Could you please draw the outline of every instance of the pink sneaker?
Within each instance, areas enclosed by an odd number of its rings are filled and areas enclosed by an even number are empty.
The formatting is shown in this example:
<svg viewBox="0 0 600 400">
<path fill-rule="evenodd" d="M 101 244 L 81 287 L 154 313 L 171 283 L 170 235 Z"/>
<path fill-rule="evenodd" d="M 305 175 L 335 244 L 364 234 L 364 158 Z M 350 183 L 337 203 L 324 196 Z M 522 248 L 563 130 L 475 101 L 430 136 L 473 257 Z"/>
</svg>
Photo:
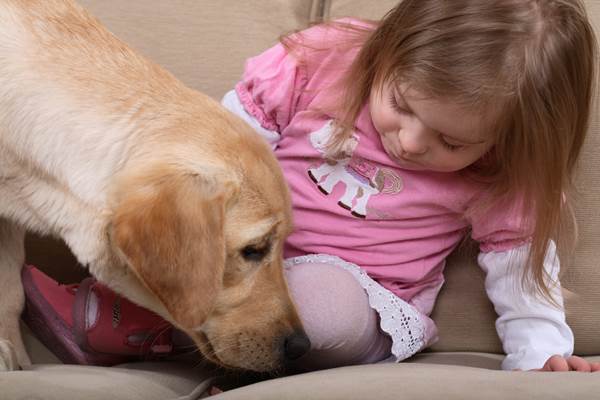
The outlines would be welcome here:
<svg viewBox="0 0 600 400">
<path fill-rule="evenodd" d="M 175 329 L 164 319 L 116 294 L 93 278 L 87 278 L 78 285 L 60 285 L 39 270 L 32 266 L 24 266 L 22 276 L 26 299 L 26 306 L 22 318 L 38 338 L 62 361 L 69 364 L 101 365 L 108 366 L 141 359 L 150 359 L 172 354 L 185 348 L 189 349 L 192 344 L 191 340 Z M 174 349 L 173 336 L 177 336 L 178 345 Z"/>
</svg>

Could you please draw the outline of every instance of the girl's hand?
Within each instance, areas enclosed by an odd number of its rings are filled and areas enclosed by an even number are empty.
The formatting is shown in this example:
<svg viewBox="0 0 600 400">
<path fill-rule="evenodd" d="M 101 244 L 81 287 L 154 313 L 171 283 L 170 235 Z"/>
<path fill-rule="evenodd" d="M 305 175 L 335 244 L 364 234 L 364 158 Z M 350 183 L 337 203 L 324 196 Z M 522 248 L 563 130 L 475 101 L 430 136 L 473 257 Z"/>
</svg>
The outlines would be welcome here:
<svg viewBox="0 0 600 400">
<path fill-rule="evenodd" d="M 532 371 L 555 372 L 577 371 L 580 372 L 600 372 L 600 362 L 589 362 L 582 358 L 577 356 L 571 356 L 567 358 L 557 355 L 552 355 L 546 362 L 542 368 L 532 370 Z"/>
</svg>

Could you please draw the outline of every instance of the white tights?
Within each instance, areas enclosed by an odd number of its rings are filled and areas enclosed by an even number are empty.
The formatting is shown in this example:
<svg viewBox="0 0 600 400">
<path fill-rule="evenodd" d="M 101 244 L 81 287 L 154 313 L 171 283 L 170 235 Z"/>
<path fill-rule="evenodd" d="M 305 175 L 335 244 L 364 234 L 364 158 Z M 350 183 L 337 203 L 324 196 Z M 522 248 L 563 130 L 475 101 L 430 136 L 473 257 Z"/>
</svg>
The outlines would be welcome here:
<svg viewBox="0 0 600 400">
<path fill-rule="evenodd" d="M 392 344 L 390 336 L 381 330 L 378 313 L 370 306 L 367 294 L 352 274 L 337 266 L 321 263 L 301 263 L 284 269 L 292 298 L 295 303 L 307 334 L 311 342 L 311 351 L 299 360 L 297 367 L 301 369 L 321 369 L 347 365 L 374 363 L 390 357 Z M 430 321 L 428 317 L 423 316 L 426 320 Z"/>
</svg>

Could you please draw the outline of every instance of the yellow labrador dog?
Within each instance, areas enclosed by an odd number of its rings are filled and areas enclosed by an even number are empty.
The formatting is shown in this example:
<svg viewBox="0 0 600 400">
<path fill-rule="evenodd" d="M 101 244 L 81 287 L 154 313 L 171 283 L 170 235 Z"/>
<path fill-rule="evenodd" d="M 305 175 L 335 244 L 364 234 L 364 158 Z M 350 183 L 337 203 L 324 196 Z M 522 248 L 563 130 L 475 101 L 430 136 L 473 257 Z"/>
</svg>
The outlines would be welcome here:
<svg viewBox="0 0 600 400">
<path fill-rule="evenodd" d="M 15 369 L 30 364 L 17 325 L 25 301 L 19 275 L 24 261 L 24 235 L 26 229 L 60 236 L 92 274 L 117 292 L 164 317 L 192 337 L 204 355 L 222 366 L 262 371 L 280 368 L 286 361 L 307 351 L 309 344 L 287 290 L 282 271 L 282 243 L 292 227 L 289 196 L 280 169 L 268 146 L 245 124 L 208 97 L 184 86 L 174 76 L 129 48 L 74 2 L 67 0 L 0 0 L 0 369 Z"/>
</svg>

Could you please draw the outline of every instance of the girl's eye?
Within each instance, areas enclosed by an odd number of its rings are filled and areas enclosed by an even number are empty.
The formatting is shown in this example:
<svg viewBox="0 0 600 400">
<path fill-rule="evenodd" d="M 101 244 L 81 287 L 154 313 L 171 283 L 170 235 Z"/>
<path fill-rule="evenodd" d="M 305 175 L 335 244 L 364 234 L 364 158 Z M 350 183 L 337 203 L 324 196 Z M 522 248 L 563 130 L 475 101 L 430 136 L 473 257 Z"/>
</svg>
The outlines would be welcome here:
<svg viewBox="0 0 600 400">
<path fill-rule="evenodd" d="M 412 113 L 410 111 L 406 109 L 401 107 L 398 103 L 393 93 L 390 96 L 389 100 L 390 104 L 395 111 L 402 114 L 408 114 Z"/>
<path fill-rule="evenodd" d="M 448 143 L 441 135 L 440 137 L 440 141 L 443 146 L 450 151 L 455 151 L 463 147 L 464 146 L 459 145 L 455 145 Z"/>
</svg>

